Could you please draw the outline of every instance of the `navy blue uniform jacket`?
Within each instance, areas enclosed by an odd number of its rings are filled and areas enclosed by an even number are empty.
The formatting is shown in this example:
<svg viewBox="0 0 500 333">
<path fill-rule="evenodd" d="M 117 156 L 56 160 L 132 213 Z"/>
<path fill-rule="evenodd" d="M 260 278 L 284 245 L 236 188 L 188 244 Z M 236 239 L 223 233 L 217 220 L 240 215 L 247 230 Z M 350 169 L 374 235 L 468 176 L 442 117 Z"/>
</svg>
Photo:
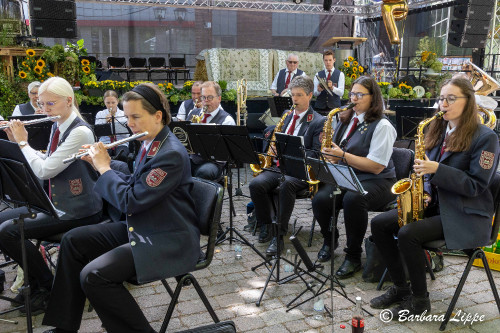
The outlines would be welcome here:
<svg viewBox="0 0 500 333">
<path fill-rule="evenodd" d="M 144 283 L 178 275 L 194 270 L 196 264 L 200 255 L 200 235 L 194 203 L 190 193 L 193 186 L 189 159 L 186 149 L 170 131 L 166 125 L 151 144 L 146 156 L 141 162 L 137 158 L 135 172 L 131 176 L 115 170 L 107 171 L 99 178 L 95 186 L 95 190 L 112 205 L 125 213 L 130 246 L 132 250 L 138 283 Z"/>
<path fill-rule="evenodd" d="M 492 221 L 494 210 L 493 196 L 488 186 L 497 168 L 499 147 L 497 135 L 484 125 L 480 125 L 473 137 L 469 150 L 461 152 L 444 152 L 436 173 L 429 176 L 430 184 L 437 186 L 440 213 L 447 247 L 451 249 L 469 249 L 485 245 L 490 238 Z M 427 152 L 428 159 L 439 162 L 440 144 Z M 427 181 L 424 187 L 429 194 L 433 192 Z"/>
</svg>

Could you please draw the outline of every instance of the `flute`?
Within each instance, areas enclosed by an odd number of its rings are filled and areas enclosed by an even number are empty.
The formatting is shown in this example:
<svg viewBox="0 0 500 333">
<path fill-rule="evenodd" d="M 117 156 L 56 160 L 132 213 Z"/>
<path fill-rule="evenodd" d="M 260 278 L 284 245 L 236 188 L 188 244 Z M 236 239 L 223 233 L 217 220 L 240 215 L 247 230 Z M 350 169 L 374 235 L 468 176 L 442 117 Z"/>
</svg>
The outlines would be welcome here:
<svg viewBox="0 0 500 333">
<path fill-rule="evenodd" d="M 24 126 L 41 123 L 58 119 L 59 119 L 62 117 L 59 115 L 55 116 L 54 116 L 36 119 L 33 120 L 23 121 Z M 5 126 L 0 126 L 0 130 L 3 130 L 9 128 L 9 125 L 3 125 Z"/>
<path fill-rule="evenodd" d="M 105 146 L 106 149 L 109 149 L 134 140 L 145 136 L 149 134 L 146 130 L 145 132 L 139 133 L 136 134 L 120 140 L 114 142 L 106 145 Z M 76 153 L 71 155 L 67 158 L 63 160 L 64 165 L 65 164 L 70 163 L 85 156 L 89 155 L 89 149 L 86 150 L 82 152 L 78 153 Z"/>
</svg>

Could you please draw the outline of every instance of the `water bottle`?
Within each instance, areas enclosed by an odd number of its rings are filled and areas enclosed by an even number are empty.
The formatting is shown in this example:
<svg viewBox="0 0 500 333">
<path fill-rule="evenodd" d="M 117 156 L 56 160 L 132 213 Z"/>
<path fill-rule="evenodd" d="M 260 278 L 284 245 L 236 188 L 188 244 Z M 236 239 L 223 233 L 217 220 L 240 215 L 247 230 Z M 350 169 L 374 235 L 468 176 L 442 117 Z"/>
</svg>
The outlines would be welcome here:
<svg viewBox="0 0 500 333">
<path fill-rule="evenodd" d="M 362 300 L 360 296 L 356 297 L 356 305 L 352 318 L 352 333 L 360 333 L 364 332 L 364 318 L 362 306 Z"/>
<path fill-rule="evenodd" d="M 290 249 L 287 249 L 286 253 L 285 258 L 287 261 L 285 261 L 284 267 L 284 271 L 288 273 L 293 272 L 293 265 L 288 262 L 292 262 L 292 254 Z"/>
<path fill-rule="evenodd" d="M 235 259 L 237 260 L 241 260 L 242 258 L 242 245 L 240 244 L 235 244 L 234 248 L 235 254 Z"/>
<path fill-rule="evenodd" d="M 314 319 L 317 320 L 323 320 L 324 306 L 324 302 L 320 295 L 319 295 L 314 298 L 314 307 L 313 305 L 314 313 Z"/>
</svg>

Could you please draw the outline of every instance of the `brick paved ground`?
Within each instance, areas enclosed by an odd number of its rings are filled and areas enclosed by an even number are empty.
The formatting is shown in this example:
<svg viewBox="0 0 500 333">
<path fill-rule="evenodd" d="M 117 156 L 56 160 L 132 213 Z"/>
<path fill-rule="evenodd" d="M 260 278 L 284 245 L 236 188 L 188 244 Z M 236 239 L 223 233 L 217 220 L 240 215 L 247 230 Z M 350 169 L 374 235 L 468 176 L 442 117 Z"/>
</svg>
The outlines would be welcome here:
<svg viewBox="0 0 500 333">
<path fill-rule="evenodd" d="M 217 247 L 213 262 L 207 269 L 195 273 L 215 310 L 221 320 L 233 320 L 236 324 L 238 332 L 346 332 L 350 330 L 349 322 L 354 305 L 336 292 L 333 293 L 333 323 L 330 319 L 319 321 L 314 319 L 312 300 L 293 310 L 286 313 L 286 304 L 302 291 L 303 285 L 299 280 L 282 285 L 270 283 L 260 307 L 254 305 L 261 293 L 268 274 L 264 267 L 252 272 L 251 267 L 260 263 L 260 258 L 248 246 L 243 246 L 243 260 L 235 260 L 233 246 L 227 241 Z M 485 316 L 485 320 L 472 326 L 459 323 L 448 323 L 447 332 L 496 332 L 500 326 L 500 316 L 494 302 L 484 270 L 480 268 L 473 268 L 455 310 Z M 435 282 L 428 279 L 433 314 L 445 313 L 466 262 L 465 257 L 445 256 L 445 269 L 437 273 Z M 183 291 L 167 331 L 177 331 L 210 323 L 211 319 L 192 287 L 187 287 Z M 159 329 L 170 299 L 159 282 L 139 287 L 131 286 L 131 291 L 155 329 Z M 365 317 L 366 332 L 438 332 L 439 322 L 412 323 L 383 323 L 378 316 L 380 310 L 372 310 L 365 304 L 366 308 L 373 313 L 375 317 Z M 381 293 L 375 290 L 376 284 L 363 282 L 360 272 L 353 277 L 344 281 L 346 285 L 345 290 L 351 300 L 360 295 L 365 302 Z M 304 226 L 299 236 L 305 246 L 312 218 L 311 205 L 309 200 L 300 200 L 296 203 L 291 222 L 296 218 L 298 226 Z M 260 251 L 265 251 L 267 244 L 258 244 L 257 237 L 242 231 L 246 221 L 246 205 L 249 200 L 243 197 L 236 197 L 235 204 L 237 215 L 234 220 L 235 228 L 241 231 Z M 97 314 L 93 311 L 84 313 L 80 332 L 104 332 Z M 19 321 L 17 325 L 0 322 L 0 332 L 25 332 L 25 318 L 19 316 L 18 311 L 1 318 Z M 342 249 L 345 244 L 345 231 L 342 212 L 339 221 L 341 234 L 339 247 L 335 252 L 335 267 L 339 266 L 343 261 Z M 318 229 L 314 236 L 313 246 L 306 249 L 311 258 L 315 258 L 322 242 Z M 34 332 L 43 332 L 46 328 L 41 325 L 43 315 L 34 316 Z M 10 287 L 15 273 L 11 268 L 7 268 L 7 282 L 6 287 Z M 228 225 L 229 218 L 226 200 L 222 220 Z M 9 308 L 8 302 L 0 300 L 0 311 Z M 493 272 L 494 277 L 499 286 L 500 272 Z M 326 304 L 330 304 L 330 293 L 324 294 Z M 242 185 L 243 192 L 248 194 L 248 185 Z M 287 239 L 284 247 L 293 248 Z M 324 270 L 329 273 L 330 265 L 327 263 Z M 175 280 L 169 279 L 170 285 L 175 286 Z M 11 291 L 5 291 L 3 295 L 11 296 Z M 347 326 L 343 330 L 340 325 Z"/>
</svg>

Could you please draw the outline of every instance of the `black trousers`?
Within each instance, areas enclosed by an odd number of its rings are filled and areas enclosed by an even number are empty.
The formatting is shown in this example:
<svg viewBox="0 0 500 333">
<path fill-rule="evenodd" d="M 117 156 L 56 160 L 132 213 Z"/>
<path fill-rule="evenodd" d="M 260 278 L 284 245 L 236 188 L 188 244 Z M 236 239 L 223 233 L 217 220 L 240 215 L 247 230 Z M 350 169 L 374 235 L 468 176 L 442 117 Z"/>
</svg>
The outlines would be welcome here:
<svg viewBox="0 0 500 333">
<path fill-rule="evenodd" d="M 98 223 L 101 218 L 101 212 L 92 216 L 77 220 L 60 220 L 39 212 L 34 219 L 24 219 L 24 228 L 26 240 L 24 244 L 26 251 L 30 286 L 35 290 L 41 287 L 50 290 L 52 286 L 53 278 L 52 273 L 37 248 L 29 239 L 39 239 L 65 232 L 73 228 L 80 226 Z M 27 208 L 21 207 L 0 213 L 0 250 L 12 258 L 22 267 L 22 253 L 20 241 L 20 234 L 19 225 L 13 223 L 13 219 L 18 218 L 20 214 L 28 213 Z"/>
<path fill-rule="evenodd" d="M 273 199 L 273 190 L 279 187 L 277 220 L 280 222 L 279 231 L 281 236 L 286 235 L 288 228 L 288 223 L 293 210 L 297 192 L 304 190 L 309 186 L 306 182 L 293 177 L 286 176 L 284 181 L 280 186 L 281 173 L 266 170 L 251 181 L 249 185 L 250 195 L 255 207 L 256 218 L 259 224 L 272 224 Z M 280 169 L 276 168 L 277 172 Z"/>
<path fill-rule="evenodd" d="M 346 253 L 346 259 L 356 262 L 360 262 L 361 258 L 363 240 L 367 229 L 368 221 L 368 211 L 380 209 L 393 200 L 395 197 L 390 190 L 396 179 L 371 179 L 362 181 L 363 188 L 369 193 L 365 195 L 343 190 L 341 194 L 336 196 L 336 210 L 344 209 L 344 217 L 347 241 L 347 246 L 344 250 Z M 325 244 L 331 244 L 331 233 L 329 229 L 331 218 L 333 214 L 333 203 L 331 197 L 334 188 L 331 185 L 323 184 L 314 197 L 312 202 L 314 215 L 320 225 L 322 234 L 325 239 Z"/>
<path fill-rule="evenodd" d="M 128 237 L 126 224 L 119 222 L 77 228 L 72 230 L 65 235 L 61 243 L 57 271 L 48 307 L 43 321 L 44 325 L 75 331 L 79 329 L 86 297 L 94 307 L 107 332 L 154 332 L 135 300 L 122 283 L 134 277 L 136 273 L 131 248 Z"/>
<path fill-rule="evenodd" d="M 371 220 L 371 228 L 373 239 L 383 258 L 385 264 L 395 285 L 400 286 L 406 285 L 406 279 L 400 254 L 400 252 L 407 266 L 413 294 L 417 296 L 423 296 L 427 294 L 425 259 L 423 253 L 422 244 L 434 240 L 443 239 L 444 235 L 440 215 L 431 216 L 418 221 L 405 225 L 400 229 L 397 222 L 397 209 L 380 214 Z"/>
</svg>

